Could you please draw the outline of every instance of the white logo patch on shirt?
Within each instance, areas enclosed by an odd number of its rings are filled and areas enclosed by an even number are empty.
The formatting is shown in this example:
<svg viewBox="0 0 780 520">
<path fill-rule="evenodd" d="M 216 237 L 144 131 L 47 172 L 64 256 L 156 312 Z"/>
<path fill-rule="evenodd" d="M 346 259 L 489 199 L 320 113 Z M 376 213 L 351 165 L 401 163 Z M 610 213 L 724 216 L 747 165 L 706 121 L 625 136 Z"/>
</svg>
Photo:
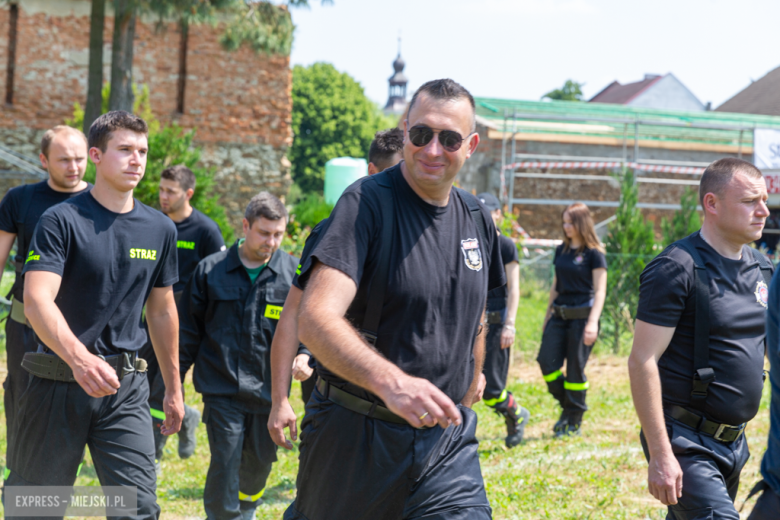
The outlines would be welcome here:
<svg viewBox="0 0 780 520">
<path fill-rule="evenodd" d="M 464 255 L 466 266 L 470 269 L 476 271 L 480 271 L 483 265 L 480 247 L 477 238 L 470 238 L 461 241 L 461 249 Z"/>
<path fill-rule="evenodd" d="M 758 303 L 767 309 L 768 303 L 768 288 L 765 282 L 762 280 L 757 282 L 755 293 L 756 298 Z"/>
</svg>

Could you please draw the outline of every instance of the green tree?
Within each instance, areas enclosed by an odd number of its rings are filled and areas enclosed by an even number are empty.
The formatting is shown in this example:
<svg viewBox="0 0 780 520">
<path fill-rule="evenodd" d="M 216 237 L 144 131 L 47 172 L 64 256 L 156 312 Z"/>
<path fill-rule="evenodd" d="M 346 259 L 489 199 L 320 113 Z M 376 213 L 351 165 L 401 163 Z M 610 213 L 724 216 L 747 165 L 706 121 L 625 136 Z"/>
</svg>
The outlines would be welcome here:
<svg viewBox="0 0 780 520">
<path fill-rule="evenodd" d="M 192 170 L 196 178 L 196 188 L 191 204 L 216 222 L 220 228 L 226 243 L 230 245 L 236 236 L 224 208 L 219 203 L 217 195 L 213 195 L 215 184 L 212 171 L 198 166 L 201 154 L 200 149 L 192 145 L 196 130 L 185 131 L 176 124 L 162 126 L 151 112 L 148 87 L 144 87 L 134 96 L 135 100 L 133 111 L 146 120 L 149 126 L 149 149 L 145 174 L 134 191 L 134 197 L 149 206 L 159 209 L 158 187 L 162 171 L 172 165 L 183 164 Z M 66 120 L 64 124 L 81 129 L 84 121 L 84 111 L 77 102 L 74 107 L 73 118 Z M 89 160 L 85 180 L 95 183 L 95 165 Z M 106 106 L 110 93 L 110 85 L 106 84 L 102 92 L 102 104 Z"/>
<path fill-rule="evenodd" d="M 646 221 L 637 205 L 638 195 L 634 171 L 624 170 L 621 180 L 621 194 L 615 220 L 609 224 L 607 237 L 605 243 L 608 262 L 608 271 L 607 290 L 604 310 L 613 329 L 613 352 L 618 354 L 620 347 L 620 338 L 624 329 L 633 333 L 633 322 L 639 297 L 639 276 L 647 263 L 655 253 L 655 237 L 652 223 Z"/>
<path fill-rule="evenodd" d="M 319 62 L 307 67 L 294 66 L 292 96 L 293 100 L 292 125 L 295 138 L 288 154 L 292 164 L 292 177 L 304 192 L 322 192 L 324 181 L 324 167 L 326 162 L 333 158 L 345 156 L 363 158 L 367 156 L 368 149 L 376 131 L 395 126 L 397 121 L 383 115 L 378 106 L 366 97 L 362 86 L 348 74 L 340 72 L 331 64 Z"/>
<path fill-rule="evenodd" d="M 697 210 L 698 198 L 698 191 L 687 187 L 681 198 L 681 209 L 676 211 L 670 223 L 666 218 L 662 218 L 661 225 L 664 241 L 664 245 L 669 245 L 678 240 L 682 239 L 700 229 L 701 225 L 701 220 Z"/>
<path fill-rule="evenodd" d="M 583 101 L 583 94 L 581 89 L 584 84 L 568 79 L 562 88 L 552 90 L 544 95 L 542 99 L 547 98 L 551 100 L 576 101 Z"/>
</svg>

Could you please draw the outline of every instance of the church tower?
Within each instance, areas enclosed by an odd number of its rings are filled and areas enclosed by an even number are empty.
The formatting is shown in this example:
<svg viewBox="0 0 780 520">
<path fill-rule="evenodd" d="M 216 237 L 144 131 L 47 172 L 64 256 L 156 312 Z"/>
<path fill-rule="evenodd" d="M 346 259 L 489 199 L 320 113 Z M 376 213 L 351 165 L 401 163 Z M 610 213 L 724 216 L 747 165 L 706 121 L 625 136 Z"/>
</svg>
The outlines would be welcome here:
<svg viewBox="0 0 780 520">
<path fill-rule="evenodd" d="M 403 72 L 405 63 L 401 56 L 400 45 L 401 47 L 401 40 L 399 36 L 399 48 L 397 57 L 393 63 L 394 73 L 389 79 L 389 96 L 384 111 L 387 114 L 395 114 L 400 115 L 405 111 L 407 104 L 406 98 L 408 81 Z"/>
</svg>

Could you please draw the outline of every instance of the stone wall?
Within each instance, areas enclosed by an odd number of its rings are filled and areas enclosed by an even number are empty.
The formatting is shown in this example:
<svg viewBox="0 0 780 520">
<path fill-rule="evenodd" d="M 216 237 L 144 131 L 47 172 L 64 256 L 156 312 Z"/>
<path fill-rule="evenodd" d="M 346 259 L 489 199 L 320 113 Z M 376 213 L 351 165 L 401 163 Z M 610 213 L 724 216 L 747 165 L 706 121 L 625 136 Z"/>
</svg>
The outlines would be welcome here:
<svg viewBox="0 0 780 520">
<path fill-rule="evenodd" d="M 163 123 L 176 123 L 186 129 L 196 128 L 196 144 L 203 147 L 203 164 L 216 167 L 216 188 L 236 225 L 250 196 L 264 189 L 283 197 L 291 183 L 290 166 L 285 154 L 292 141 L 291 122 L 291 75 L 288 56 L 263 56 L 244 46 L 235 52 L 226 52 L 219 43 L 221 28 L 205 25 L 190 27 L 188 42 L 187 80 L 183 115 L 176 112 L 180 34 L 176 23 L 158 24 L 156 19 L 141 19 L 136 26 L 133 75 L 135 83 L 149 86 L 153 113 Z M 36 157 L 37 142 L 44 130 L 72 116 L 74 103 L 86 104 L 90 0 L 20 0 L 14 98 L 14 105 L 0 105 L 0 143 Z M 0 10 L 0 98 L 4 100 L 7 57 L 9 10 L 6 3 Z M 104 79 L 109 80 L 113 21 L 109 1 L 104 32 Z"/>
</svg>

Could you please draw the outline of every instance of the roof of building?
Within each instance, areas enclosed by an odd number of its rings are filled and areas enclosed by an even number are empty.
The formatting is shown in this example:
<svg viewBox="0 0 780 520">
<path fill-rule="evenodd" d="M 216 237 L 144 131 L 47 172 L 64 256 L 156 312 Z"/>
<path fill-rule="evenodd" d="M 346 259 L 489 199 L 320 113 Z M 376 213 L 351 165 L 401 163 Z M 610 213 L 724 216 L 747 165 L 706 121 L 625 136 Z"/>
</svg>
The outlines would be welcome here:
<svg viewBox="0 0 780 520">
<path fill-rule="evenodd" d="M 561 101 L 526 101 L 477 97 L 475 101 L 478 120 L 496 133 L 489 133 L 489 137 L 500 139 L 503 131 L 526 134 L 527 140 L 538 140 L 616 145 L 622 144 L 624 133 L 632 142 L 636 124 L 637 135 L 642 146 L 670 144 L 677 148 L 685 148 L 693 150 L 735 151 L 741 147 L 745 153 L 751 153 L 753 128 L 780 128 L 780 117 L 774 116 L 705 111 L 688 112 L 645 108 L 614 104 Z M 517 121 L 513 124 L 512 113 L 518 113 Z"/>
<path fill-rule="evenodd" d="M 715 111 L 722 112 L 773 115 L 780 115 L 780 67 L 778 67 L 768 73 L 760 79 L 753 82 L 744 89 L 718 107 Z"/>
<path fill-rule="evenodd" d="M 588 101 L 591 102 L 617 104 L 627 104 L 641 93 L 660 80 L 664 76 L 652 74 L 647 74 L 643 80 L 636 82 L 623 85 L 616 81 L 614 81 Z"/>
</svg>

